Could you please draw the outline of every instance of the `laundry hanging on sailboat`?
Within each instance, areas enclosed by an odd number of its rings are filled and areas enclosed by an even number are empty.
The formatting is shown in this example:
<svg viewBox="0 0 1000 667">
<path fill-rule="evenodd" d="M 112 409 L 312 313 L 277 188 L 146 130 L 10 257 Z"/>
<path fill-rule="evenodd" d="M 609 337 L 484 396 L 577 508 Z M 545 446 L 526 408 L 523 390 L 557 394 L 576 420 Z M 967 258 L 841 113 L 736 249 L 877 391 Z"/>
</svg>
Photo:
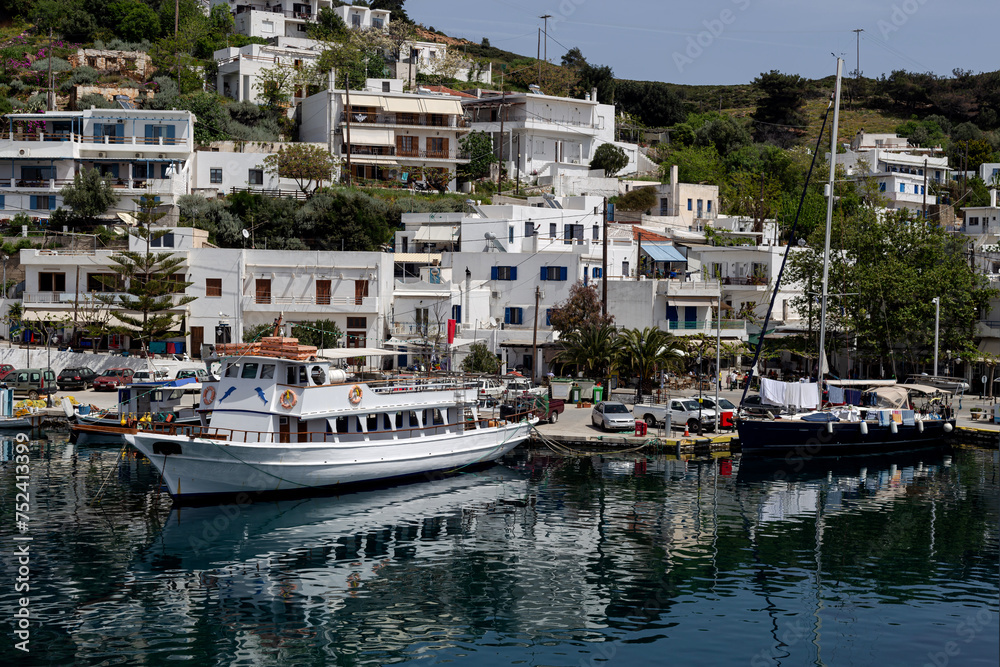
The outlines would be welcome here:
<svg viewBox="0 0 1000 667">
<path fill-rule="evenodd" d="M 761 384 L 760 393 L 763 403 L 797 409 L 815 409 L 819 404 L 819 388 L 817 383 L 794 382 L 784 382 L 761 377 Z"/>
</svg>

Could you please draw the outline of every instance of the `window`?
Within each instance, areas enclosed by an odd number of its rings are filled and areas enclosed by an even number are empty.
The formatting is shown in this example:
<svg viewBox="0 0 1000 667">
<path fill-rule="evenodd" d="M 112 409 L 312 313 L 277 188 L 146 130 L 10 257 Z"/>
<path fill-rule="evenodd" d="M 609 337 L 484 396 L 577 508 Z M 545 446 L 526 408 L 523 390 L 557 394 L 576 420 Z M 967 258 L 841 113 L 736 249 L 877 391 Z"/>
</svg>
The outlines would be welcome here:
<svg viewBox="0 0 1000 667">
<path fill-rule="evenodd" d="M 225 371 L 225 377 L 238 377 L 239 364 L 233 363 L 228 365 Z"/>
<path fill-rule="evenodd" d="M 970 217 L 969 220 L 969 226 L 978 226 L 979 222 L 979 221 L 978 217 Z"/>
<path fill-rule="evenodd" d="M 348 329 L 367 329 L 367 317 L 347 317 L 347 323 L 346 325 Z"/>
<path fill-rule="evenodd" d="M 39 273 L 39 292 L 65 292 L 65 273 Z"/>
<path fill-rule="evenodd" d="M 553 239 L 557 238 L 557 223 L 550 223 L 549 228 L 549 239 Z"/>
<path fill-rule="evenodd" d="M 452 315 L 451 319 L 455 320 L 457 323 L 461 323 L 461 305 L 452 305 Z"/>
<path fill-rule="evenodd" d="M 432 158 L 443 158 L 447 157 L 447 141 L 445 138 L 435 137 L 431 137 L 427 139 L 427 157 Z"/>
<path fill-rule="evenodd" d="M 316 305 L 330 305 L 331 301 L 331 280 L 327 279 L 316 280 Z"/>
<path fill-rule="evenodd" d="M 518 307 L 509 307 L 505 309 L 504 324 L 513 324 L 517 325 L 522 324 L 522 308 Z"/>
<path fill-rule="evenodd" d="M 693 208 L 693 201 L 690 197 L 687 200 L 687 210 L 692 212 Z"/>
<path fill-rule="evenodd" d="M 150 166 L 145 163 L 134 163 L 132 166 L 132 177 L 135 179 L 145 179 L 152 176 L 153 169 L 148 167 Z"/>
<path fill-rule="evenodd" d="M 263 21 L 261 25 L 261 31 L 264 33 L 274 33 L 274 21 Z"/>
<path fill-rule="evenodd" d="M 0 210 L 3 210 L 5 207 L 5 195 L 0 195 Z"/>
<path fill-rule="evenodd" d="M 264 364 L 261 371 L 260 379 L 273 379 L 274 375 L 275 368 L 275 364 Z"/>
<path fill-rule="evenodd" d="M 354 13 L 351 17 L 353 27 L 361 27 L 361 15 L 358 13 Z"/>
<path fill-rule="evenodd" d="M 255 284 L 255 302 L 259 304 L 271 304 L 271 279 L 256 279 Z"/>
<path fill-rule="evenodd" d="M 879 191 L 881 192 L 885 192 L 886 190 L 886 183 L 884 182 L 880 182 L 879 185 Z"/>
<path fill-rule="evenodd" d="M 150 242 L 151 247 L 174 247 L 175 241 L 174 234 L 171 232 L 157 236 L 151 237 Z"/>
<path fill-rule="evenodd" d="M 508 231 L 508 240 L 511 245 L 514 241 L 514 228 L 515 227 L 511 226 Z"/>
<path fill-rule="evenodd" d="M 592 240 L 596 241 L 600 240 L 600 229 L 599 225 L 593 225 L 592 230 Z"/>
<path fill-rule="evenodd" d="M 900 182 L 899 188 L 899 192 L 901 193 L 905 193 L 905 184 L 901 183 Z"/>
<path fill-rule="evenodd" d="M 210 168 L 210 183 L 222 183 L 223 181 L 221 168 Z"/>
<path fill-rule="evenodd" d="M 418 155 L 418 151 L 416 137 L 407 136 L 396 137 L 397 143 L 397 152 L 400 156 L 404 156 L 414 157 Z M 400 122 L 406 122 L 401 120 Z"/>
<path fill-rule="evenodd" d="M 517 280 L 517 267 L 505 266 L 495 266 L 491 268 L 491 280 L 499 280 L 512 281 Z"/>
<path fill-rule="evenodd" d="M 545 310 L 545 325 L 547 326 L 551 326 L 551 318 L 554 309 L 550 308 L 549 308 Z"/>
<path fill-rule="evenodd" d="M 372 27 L 378 29 L 383 29 L 384 23 L 382 18 L 376 18 L 372 17 Z M 388 90 L 383 91 L 388 93 Z"/>
<path fill-rule="evenodd" d="M 384 81 L 383 83 L 382 81 L 382 92 L 386 93 L 390 92 L 390 84 L 388 81 Z"/>
<path fill-rule="evenodd" d="M 254 185 L 263 185 L 263 169 L 250 169 L 248 172 L 248 180 L 249 184 Z"/>
<path fill-rule="evenodd" d="M 541 274 L 540 279 L 544 281 L 566 281 L 568 272 L 567 267 L 550 266 L 541 267 Z"/>
<path fill-rule="evenodd" d="M 524 237 L 528 238 L 535 236 L 534 223 L 530 221 L 526 221 L 524 225 Z"/>
<path fill-rule="evenodd" d="M 255 379 L 257 375 L 257 372 L 259 364 L 255 362 L 249 362 L 244 364 L 241 376 L 242 379 Z"/>
<path fill-rule="evenodd" d="M 601 278 L 603 275 L 603 268 L 601 267 L 593 267 L 592 270 L 592 277 L 595 278 Z"/>
<path fill-rule="evenodd" d="M 33 210 L 55 210 L 56 197 L 51 195 L 41 195 L 37 196 L 33 195 L 30 198 L 30 208 Z"/>
<path fill-rule="evenodd" d="M 571 246 L 574 240 L 583 242 L 584 230 L 583 225 L 579 224 L 566 224 L 564 227 L 564 244 Z"/>
<path fill-rule="evenodd" d="M 297 31 L 300 32 L 307 32 L 307 26 L 304 24 L 297 24 Z"/>
<path fill-rule="evenodd" d="M 222 280 L 219 278 L 206 278 L 206 297 L 222 297 Z"/>
<path fill-rule="evenodd" d="M 712 202 L 711 200 L 707 200 L 706 204 L 707 208 L 707 212 L 710 213 L 712 212 Z"/>
</svg>

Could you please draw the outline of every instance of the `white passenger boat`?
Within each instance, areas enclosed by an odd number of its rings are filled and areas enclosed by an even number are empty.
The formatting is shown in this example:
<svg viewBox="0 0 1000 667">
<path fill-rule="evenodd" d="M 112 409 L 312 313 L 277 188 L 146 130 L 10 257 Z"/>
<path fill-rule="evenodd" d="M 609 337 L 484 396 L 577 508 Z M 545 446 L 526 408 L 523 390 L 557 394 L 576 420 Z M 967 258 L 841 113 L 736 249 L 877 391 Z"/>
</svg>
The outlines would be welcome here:
<svg viewBox="0 0 1000 667">
<path fill-rule="evenodd" d="M 264 350 L 250 350 L 250 355 L 223 358 L 221 379 L 204 384 L 200 408 L 207 417 L 201 426 L 146 424 L 124 438 L 156 466 L 172 497 L 319 489 L 455 469 L 495 460 L 525 440 L 538 418 L 496 420 L 478 412 L 475 382 L 458 379 L 402 379 L 376 382 L 350 382 L 343 370 L 332 369 L 326 361 L 304 360 L 302 353 L 268 357 L 266 342 Z"/>
</svg>

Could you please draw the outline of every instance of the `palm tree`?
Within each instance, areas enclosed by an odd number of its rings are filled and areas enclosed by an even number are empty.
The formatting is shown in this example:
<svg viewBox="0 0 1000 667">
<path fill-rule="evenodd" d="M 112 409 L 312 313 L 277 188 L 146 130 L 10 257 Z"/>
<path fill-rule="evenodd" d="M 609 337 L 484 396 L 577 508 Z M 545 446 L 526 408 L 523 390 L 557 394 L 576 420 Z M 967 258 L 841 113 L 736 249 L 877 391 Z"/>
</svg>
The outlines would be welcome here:
<svg viewBox="0 0 1000 667">
<path fill-rule="evenodd" d="M 637 389 L 636 402 L 641 401 L 642 393 L 651 393 L 653 376 L 657 369 L 676 368 L 681 356 L 677 339 L 670 334 L 658 328 L 649 327 L 642 329 L 629 329 L 622 331 L 617 348 L 618 367 L 639 378 Z"/>
<path fill-rule="evenodd" d="M 575 367 L 589 377 L 605 381 L 615 366 L 617 331 L 613 325 L 593 325 L 572 331 L 560 339 L 561 348 L 555 357 L 556 361 Z"/>
</svg>

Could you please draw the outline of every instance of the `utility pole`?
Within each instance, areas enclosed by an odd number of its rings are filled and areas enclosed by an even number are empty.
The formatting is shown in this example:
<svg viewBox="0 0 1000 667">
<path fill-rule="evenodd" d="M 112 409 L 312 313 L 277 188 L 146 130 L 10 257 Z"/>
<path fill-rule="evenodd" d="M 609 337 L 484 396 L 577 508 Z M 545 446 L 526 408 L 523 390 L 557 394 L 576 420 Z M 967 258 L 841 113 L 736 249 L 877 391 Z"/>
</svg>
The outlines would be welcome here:
<svg viewBox="0 0 1000 667">
<path fill-rule="evenodd" d="M 532 365 L 531 376 L 532 382 L 536 382 L 538 363 L 537 354 L 538 348 L 537 344 L 538 322 L 539 307 L 541 294 L 540 288 L 536 285 L 535 300 L 534 327 L 533 330 L 533 346 Z"/>
<path fill-rule="evenodd" d="M 860 33 L 865 31 L 862 29 L 856 29 L 852 31 L 856 33 L 857 43 L 856 76 L 856 80 L 859 81 L 861 76 L 860 61 Z"/>
<path fill-rule="evenodd" d="M 500 195 L 502 190 L 502 180 L 504 168 L 503 152 L 504 144 L 504 120 L 505 98 L 505 91 L 501 84 L 501 101 L 498 112 L 500 119 L 499 152 L 499 162 L 497 188 L 497 194 Z"/>
<path fill-rule="evenodd" d="M 607 197 L 604 197 L 603 206 L 603 241 L 602 278 L 602 315 L 605 322 L 607 318 L 607 281 L 608 259 L 608 206 Z"/>
<path fill-rule="evenodd" d="M 641 229 L 638 229 L 638 247 L 637 251 L 636 272 L 636 281 L 640 281 L 641 265 L 641 247 L 642 233 Z"/>
<path fill-rule="evenodd" d="M 922 206 L 923 210 L 922 212 L 925 223 L 927 218 L 927 198 L 926 194 L 927 180 L 927 173 L 928 161 L 925 157 L 923 172 L 924 172 L 924 180 L 922 188 L 923 202 Z"/>
<path fill-rule="evenodd" d="M 351 154 L 350 129 L 351 113 L 349 94 L 349 73 L 345 73 L 345 107 L 346 129 L 346 147 L 347 185 L 350 186 L 352 179 Z"/>
<path fill-rule="evenodd" d="M 547 41 L 548 37 L 547 32 L 547 20 L 553 16 L 546 14 L 545 15 L 538 17 L 544 20 L 544 25 L 545 43 L 544 56 L 545 62 L 548 63 L 547 54 Z M 538 85 L 541 85 L 540 81 Z"/>
<path fill-rule="evenodd" d="M 540 86 L 541 76 L 541 30 L 539 27 L 538 32 L 538 40 L 536 56 L 536 60 L 538 64 L 538 70 L 537 79 Z"/>
</svg>

